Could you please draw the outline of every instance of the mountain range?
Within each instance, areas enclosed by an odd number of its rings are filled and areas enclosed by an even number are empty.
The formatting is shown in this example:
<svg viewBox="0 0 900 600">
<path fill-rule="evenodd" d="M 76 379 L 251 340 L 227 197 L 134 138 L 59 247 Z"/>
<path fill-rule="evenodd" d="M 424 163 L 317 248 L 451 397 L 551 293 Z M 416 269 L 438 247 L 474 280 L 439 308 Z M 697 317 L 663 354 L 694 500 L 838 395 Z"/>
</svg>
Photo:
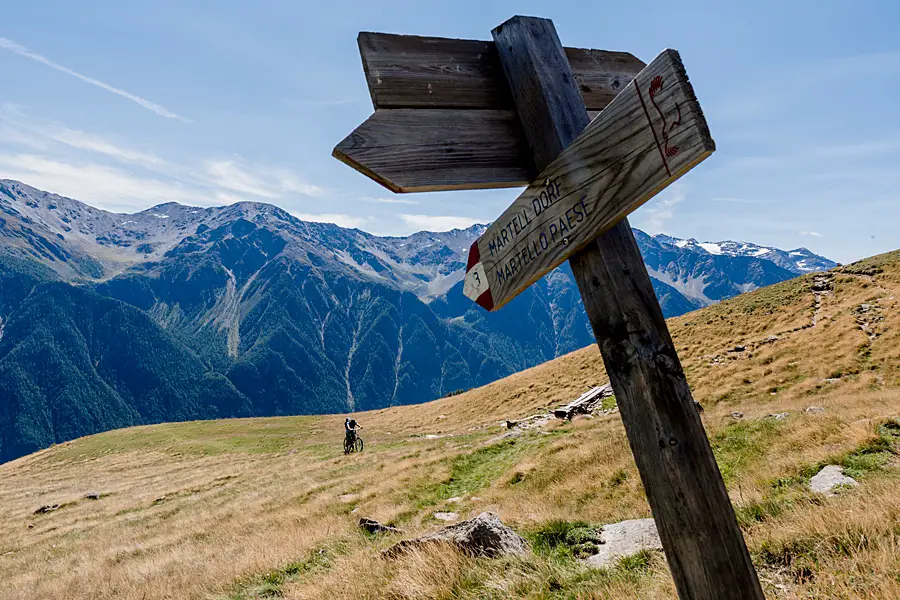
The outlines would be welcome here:
<svg viewBox="0 0 900 600">
<path fill-rule="evenodd" d="M 560 267 L 495 314 L 485 312 L 461 295 L 466 253 L 485 226 L 396 237 L 381 237 L 324 223 L 305 222 L 272 205 L 250 202 L 203 209 L 168 202 L 134 214 L 115 214 L 14 181 L 0 180 L 0 462 L 58 442 L 110 428 L 153 422 L 224 417 L 346 412 L 424 401 L 489 382 L 589 344 L 593 339 L 570 268 Z M 705 243 L 634 231 L 665 314 L 670 317 L 810 271 L 832 268 L 836 264 L 803 248 L 787 251 L 740 242 Z"/>
</svg>

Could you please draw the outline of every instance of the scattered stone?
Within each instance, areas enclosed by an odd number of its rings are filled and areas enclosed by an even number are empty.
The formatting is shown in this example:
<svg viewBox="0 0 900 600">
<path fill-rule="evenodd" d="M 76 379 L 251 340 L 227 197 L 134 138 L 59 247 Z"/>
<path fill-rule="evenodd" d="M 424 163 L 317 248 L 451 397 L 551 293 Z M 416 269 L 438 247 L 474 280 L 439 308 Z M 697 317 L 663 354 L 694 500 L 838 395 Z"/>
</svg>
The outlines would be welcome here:
<svg viewBox="0 0 900 600">
<path fill-rule="evenodd" d="M 744 415 L 743 413 L 738 411 L 735 411 L 730 414 L 731 418 L 736 419 L 742 419 Z"/>
<path fill-rule="evenodd" d="M 787 412 L 783 412 L 781 413 L 775 413 L 767 415 L 766 418 L 771 418 L 777 420 L 782 420 L 786 419 L 789 415 L 791 413 Z"/>
<path fill-rule="evenodd" d="M 774 342 L 779 340 L 780 338 L 779 336 L 775 335 L 771 335 L 767 337 L 765 341 L 768 343 L 774 343 Z"/>
<path fill-rule="evenodd" d="M 461 497 L 453 497 L 446 500 L 446 503 L 457 503 L 462 501 L 464 499 Z"/>
<path fill-rule="evenodd" d="M 402 533 L 402 530 L 394 527 L 382 524 L 375 520 L 366 518 L 360 518 L 359 521 L 358 526 L 371 534 L 386 533 Z"/>
<path fill-rule="evenodd" d="M 433 516 L 437 519 L 443 521 L 455 521 L 459 519 L 458 513 L 454 512 L 435 512 Z"/>
<path fill-rule="evenodd" d="M 509 429 L 513 429 L 516 427 L 517 423 L 516 421 L 507 420 L 506 423 L 506 427 L 509 431 Z"/>
<path fill-rule="evenodd" d="M 841 486 L 850 486 L 855 487 L 859 485 L 857 481 L 850 477 L 844 475 L 842 467 L 835 465 L 829 465 L 824 467 L 820 472 L 811 478 L 809 483 L 809 487 L 813 492 L 822 493 L 829 497 L 836 495 L 834 489 Z"/>
<path fill-rule="evenodd" d="M 31 529 L 35 528 L 34 527 L 34 524 L 28 524 L 28 528 Z"/>
<path fill-rule="evenodd" d="M 34 510 L 34 514 L 44 514 L 58 510 L 62 506 L 59 504 L 53 504 L 51 505 L 46 505 L 42 506 L 35 511 Z"/>
<path fill-rule="evenodd" d="M 805 412 L 808 414 L 821 414 L 825 412 L 825 408 L 816 406 L 811 406 L 807 408 L 806 407 Z"/>
<path fill-rule="evenodd" d="M 600 567 L 612 566 L 620 558 L 632 555 L 643 550 L 662 550 L 662 546 L 653 518 L 628 520 L 603 526 L 601 533 L 601 543 L 598 553 L 587 558 L 586 562 L 593 566 Z"/>
<path fill-rule="evenodd" d="M 694 400 L 694 405 L 698 412 L 702 413 L 704 410 L 702 406 L 699 402 L 695 401 Z"/>
<path fill-rule="evenodd" d="M 101 496 L 101 494 L 96 492 L 90 492 L 84 495 L 84 499 L 93 500 L 100 500 Z"/>
<path fill-rule="evenodd" d="M 441 414 L 440 416 L 439 414 L 437 418 L 440 420 L 446 419 L 448 417 L 445 415 Z"/>
<path fill-rule="evenodd" d="M 811 287 L 811 291 L 816 292 L 826 292 L 832 290 L 832 285 L 831 281 L 832 275 L 830 274 L 824 274 L 822 275 L 818 275 L 814 277 L 812 286 Z"/>
<path fill-rule="evenodd" d="M 439 543 L 451 544 L 467 555 L 494 557 L 509 555 L 524 555 L 530 551 L 525 539 L 520 536 L 502 522 L 496 514 L 485 512 L 472 519 L 446 526 L 438 531 L 415 539 L 402 541 L 385 550 L 383 555 L 390 558 L 401 554 L 408 549 Z"/>
<path fill-rule="evenodd" d="M 740 353 L 746 351 L 746 346 L 742 345 L 737 345 L 729 352 Z"/>
</svg>

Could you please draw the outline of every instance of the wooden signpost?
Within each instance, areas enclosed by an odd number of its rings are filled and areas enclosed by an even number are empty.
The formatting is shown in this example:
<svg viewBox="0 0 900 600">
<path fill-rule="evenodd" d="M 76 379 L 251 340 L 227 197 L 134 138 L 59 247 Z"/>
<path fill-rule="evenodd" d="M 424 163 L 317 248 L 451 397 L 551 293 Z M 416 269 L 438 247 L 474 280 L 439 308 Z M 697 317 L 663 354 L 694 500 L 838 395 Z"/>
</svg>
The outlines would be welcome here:
<svg viewBox="0 0 900 600">
<path fill-rule="evenodd" d="M 528 185 L 527 189 L 471 247 L 463 292 L 488 310 L 496 310 L 550 270 L 569 259 L 611 383 L 680 598 L 761 600 L 764 596 L 626 215 L 712 153 L 715 147 L 677 52 L 667 50 L 645 67 L 629 54 L 563 49 L 551 20 L 516 16 L 493 31 L 493 42 L 360 34 L 360 47 L 376 114 L 336 147 L 334 155 L 394 191 L 458 189 Z M 604 109 L 592 122 L 587 109 Z M 498 145 L 495 163 L 490 151 Z"/>
</svg>

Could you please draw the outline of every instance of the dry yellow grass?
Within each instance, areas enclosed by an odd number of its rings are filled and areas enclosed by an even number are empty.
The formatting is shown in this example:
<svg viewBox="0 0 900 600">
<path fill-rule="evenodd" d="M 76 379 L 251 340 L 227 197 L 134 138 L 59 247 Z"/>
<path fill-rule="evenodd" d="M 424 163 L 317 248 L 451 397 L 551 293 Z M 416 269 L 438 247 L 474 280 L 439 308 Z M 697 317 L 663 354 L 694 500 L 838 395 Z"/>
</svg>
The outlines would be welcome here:
<svg viewBox="0 0 900 600">
<path fill-rule="evenodd" d="M 251 598 L 277 592 L 287 598 L 673 598 L 674 590 L 662 556 L 608 571 L 591 570 L 555 556 L 497 560 L 466 558 L 446 549 L 433 549 L 388 562 L 378 552 L 394 539 L 368 538 L 355 529 L 359 515 L 397 523 L 411 534 L 440 526 L 433 512 L 452 509 L 464 517 L 489 509 L 526 534 L 556 519 L 600 524 L 650 514 L 618 415 L 551 423 L 542 433 L 530 432 L 512 441 L 498 441 L 502 420 L 530 415 L 569 400 L 605 379 L 599 354 L 593 346 L 471 392 L 425 404 L 360 414 L 367 451 L 346 457 L 340 452 L 343 416 L 280 418 L 168 424 L 110 432 L 59 445 L 0 467 L 0 600 L 27 598 Z M 878 444 L 878 425 L 900 415 L 900 254 L 894 253 L 834 271 L 830 277 L 832 289 L 815 297 L 809 275 L 669 321 L 695 396 L 705 407 L 703 418 L 768 595 L 781 598 L 900 598 L 900 464 Z M 825 501 L 804 491 L 804 478 L 821 463 L 842 461 L 859 474 L 861 487 Z M 64 506 L 49 514 L 33 515 L 38 506 L 58 503 Z M 825 407 L 824 415 L 803 412 L 810 405 Z M 788 411 L 791 416 L 778 422 L 765 416 Z M 102 494 L 100 501 L 83 498 L 88 491 Z"/>
</svg>

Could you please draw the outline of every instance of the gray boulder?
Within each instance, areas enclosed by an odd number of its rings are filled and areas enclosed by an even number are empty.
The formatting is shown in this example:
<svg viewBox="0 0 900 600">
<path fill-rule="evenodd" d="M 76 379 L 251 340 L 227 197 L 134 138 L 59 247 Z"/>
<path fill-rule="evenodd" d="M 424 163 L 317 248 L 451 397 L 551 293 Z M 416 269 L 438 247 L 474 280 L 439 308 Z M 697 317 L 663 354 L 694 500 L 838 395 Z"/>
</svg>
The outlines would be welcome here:
<svg viewBox="0 0 900 600">
<path fill-rule="evenodd" d="M 588 564 L 598 567 L 609 567 L 621 558 L 635 554 L 643 550 L 662 550 L 662 545 L 653 518 L 631 520 L 605 525 L 601 532 L 601 542 L 598 553 L 585 559 Z"/>
<path fill-rule="evenodd" d="M 384 556 L 395 557 L 409 549 L 422 547 L 433 544 L 446 543 L 454 546 L 463 553 L 473 556 L 484 556 L 492 558 L 507 555 L 523 555 L 530 552 L 527 541 L 502 522 L 496 514 L 485 512 L 472 519 L 444 527 L 436 532 L 417 538 L 400 542 L 385 551 Z"/>
<path fill-rule="evenodd" d="M 830 496 L 836 495 L 833 489 L 843 486 L 857 487 L 860 484 L 852 478 L 844 475 L 842 467 L 835 465 L 829 465 L 822 468 L 819 473 L 814 476 L 810 479 L 809 486 L 812 491 Z"/>
</svg>

